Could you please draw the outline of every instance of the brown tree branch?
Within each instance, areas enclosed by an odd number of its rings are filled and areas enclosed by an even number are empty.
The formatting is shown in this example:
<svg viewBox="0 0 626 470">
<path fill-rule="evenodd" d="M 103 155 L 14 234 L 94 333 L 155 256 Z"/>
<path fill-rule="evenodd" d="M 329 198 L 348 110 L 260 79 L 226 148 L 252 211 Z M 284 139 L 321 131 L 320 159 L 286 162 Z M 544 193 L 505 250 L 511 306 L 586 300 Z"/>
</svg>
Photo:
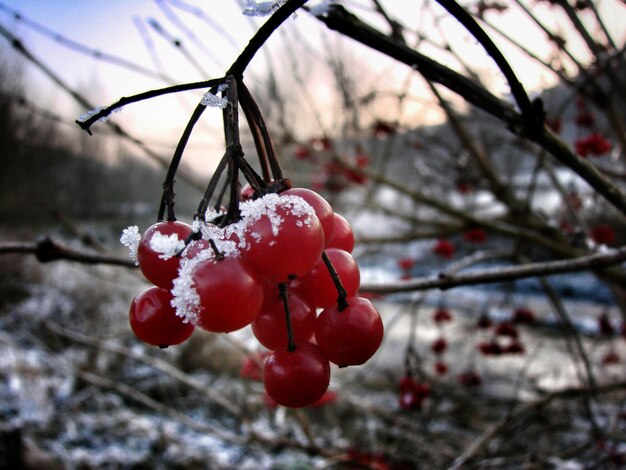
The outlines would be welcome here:
<svg viewBox="0 0 626 470">
<path fill-rule="evenodd" d="M 451 274 L 443 272 L 436 277 L 425 277 L 403 281 L 403 280 L 383 284 L 369 283 L 362 283 L 360 290 L 364 292 L 386 294 L 417 291 L 431 289 L 446 289 L 461 286 L 502 282 L 532 277 L 591 270 L 600 270 L 611 267 L 626 261 L 626 246 L 615 250 L 567 260 L 531 263 L 522 265 L 487 269 L 469 273 Z"/>
<path fill-rule="evenodd" d="M 87 264 L 105 264 L 133 268 L 138 267 L 131 259 L 91 252 L 69 247 L 47 237 L 46 237 L 37 242 L 0 242 L 0 255 L 13 254 L 34 254 L 38 261 L 44 263 L 62 260 L 72 261 Z"/>
</svg>

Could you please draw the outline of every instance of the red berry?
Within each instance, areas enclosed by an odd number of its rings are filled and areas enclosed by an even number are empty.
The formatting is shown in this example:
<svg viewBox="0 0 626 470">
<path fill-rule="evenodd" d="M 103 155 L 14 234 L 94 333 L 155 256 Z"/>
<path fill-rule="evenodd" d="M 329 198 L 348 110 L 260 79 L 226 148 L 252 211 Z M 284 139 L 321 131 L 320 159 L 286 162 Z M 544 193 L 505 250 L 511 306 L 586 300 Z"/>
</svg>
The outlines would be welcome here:
<svg viewBox="0 0 626 470">
<path fill-rule="evenodd" d="M 484 229 L 480 228 L 470 228 L 463 233 L 463 240 L 473 243 L 484 243 L 487 239 L 487 233 Z"/>
<path fill-rule="evenodd" d="M 288 348 L 288 334 L 283 299 L 278 296 L 265 300 L 259 314 L 251 324 L 253 334 L 262 345 L 271 350 L 284 349 Z M 313 338 L 316 315 L 315 309 L 294 292 L 290 291 L 287 293 L 291 325 L 295 341 L 300 342 L 309 341 Z"/>
<path fill-rule="evenodd" d="M 198 314 L 197 325 L 205 330 L 215 332 L 228 332 L 240 329 L 251 323 L 259 314 L 263 301 L 263 286 L 254 272 L 245 261 L 239 258 L 225 258 L 219 261 L 210 259 L 202 261 L 196 267 L 192 275 L 193 284 L 198 295 L 200 303 Z"/>
<path fill-rule="evenodd" d="M 615 328 L 612 323 L 610 318 L 606 312 L 602 312 L 598 318 L 598 329 L 600 334 L 604 336 L 613 336 L 615 333 Z"/>
<path fill-rule="evenodd" d="M 154 224 L 148 228 L 142 236 L 140 240 L 137 252 L 137 260 L 141 271 L 146 278 L 155 285 L 169 290 L 172 286 L 172 282 L 178 275 L 178 270 L 180 266 L 180 257 L 176 256 L 170 256 L 165 259 L 166 255 L 158 252 L 154 250 L 151 244 L 155 236 L 165 238 L 176 239 L 183 241 L 191 234 L 192 228 L 187 224 L 176 221 L 166 221 Z"/>
<path fill-rule="evenodd" d="M 439 239 L 433 249 L 433 252 L 442 258 L 449 259 L 453 257 L 455 252 L 455 248 L 453 244 L 449 241 L 444 239 Z"/>
<path fill-rule="evenodd" d="M 433 314 L 433 321 L 438 324 L 449 322 L 451 322 L 453 319 L 451 312 L 448 309 L 444 308 L 438 308 Z"/>
<path fill-rule="evenodd" d="M 465 372 L 458 375 L 457 380 L 463 385 L 469 388 L 478 387 L 482 384 L 482 380 L 480 376 L 477 372 L 471 370 Z"/>
<path fill-rule="evenodd" d="M 308 160 L 313 161 L 316 159 L 311 151 L 311 149 L 303 145 L 299 145 L 294 151 L 294 155 L 296 159 L 301 160 Z"/>
<path fill-rule="evenodd" d="M 502 354 L 503 350 L 499 343 L 495 339 L 487 342 L 482 342 L 478 344 L 478 348 L 481 353 L 486 356 L 498 356 Z"/>
<path fill-rule="evenodd" d="M 338 248 L 351 253 L 353 250 L 355 243 L 355 239 L 353 231 L 348 221 L 342 216 L 336 213 L 334 215 L 335 220 L 333 236 L 328 240 L 326 240 L 326 248 Z"/>
<path fill-rule="evenodd" d="M 358 297 L 349 297 L 347 301 L 348 307 L 341 311 L 336 305 L 323 310 L 316 320 L 315 333 L 316 342 L 324 352 L 330 361 L 340 366 L 359 365 L 365 363 L 378 349 L 382 341 L 384 330 L 383 322 L 378 312 L 368 299 Z"/>
<path fill-rule="evenodd" d="M 402 258 L 397 260 L 397 264 L 400 269 L 404 271 L 409 271 L 415 266 L 416 262 L 416 260 L 412 258 Z"/>
<path fill-rule="evenodd" d="M 175 314 L 175 310 L 171 305 L 172 295 L 168 290 L 154 286 L 139 293 L 132 301 L 129 314 L 130 326 L 135 335 L 141 340 L 154 346 L 165 347 L 182 343 L 191 336 L 195 327 L 190 323 L 185 323 L 183 319 Z"/>
<path fill-rule="evenodd" d="M 309 272 L 320 258 L 324 247 L 324 233 L 320 222 L 311 207 L 299 197 L 268 195 L 263 198 L 253 202 L 261 201 L 266 204 L 246 227 L 244 238 L 247 246 L 242 252 L 242 257 L 252 265 L 263 278 L 276 282 L 286 282 L 294 277 L 301 276 Z"/>
<path fill-rule="evenodd" d="M 445 362 L 441 361 L 436 361 L 434 364 L 434 369 L 436 374 L 440 375 L 444 375 L 448 373 L 449 368 L 447 364 Z"/>
<path fill-rule="evenodd" d="M 320 258 L 311 271 L 300 279 L 300 284 L 297 289 L 304 294 L 311 304 L 319 308 L 325 308 L 330 307 L 336 304 L 338 299 L 338 292 L 327 267 L 322 258 Z M 358 290 L 360 283 L 360 274 L 358 266 L 351 254 L 343 250 L 332 248 L 326 249 L 326 254 L 338 275 L 341 282 L 348 296 L 355 296 Z"/>
<path fill-rule="evenodd" d="M 620 363 L 620 357 L 615 351 L 611 350 L 610 350 L 603 355 L 601 361 L 602 365 L 611 365 Z"/>
<path fill-rule="evenodd" d="M 263 363 L 265 359 L 270 353 L 268 352 L 255 352 L 245 357 L 240 370 L 240 377 L 248 379 L 255 381 L 262 381 L 262 373 Z"/>
<path fill-rule="evenodd" d="M 431 345 L 431 349 L 436 355 L 442 354 L 447 350 L 448 344 L 447 340 L 445 338 L 441 337 L 435 340 Z"/>
<path fill-rule="evenodd" d="M 327 390 L 330 380 L 330 366 L 328 360 L 320 349 L 315 344 L 306 343 L 296 343 L 295 351 L 279 350 L 271 354 L 265 362 L 263 378 L 266 391 L 269 396 L 280 405 L 296 408 L 310 405 L 321 399 Z"/>
<path fill-rule="evenodd" d="M 512 323 L 517 324 L 526 324 L 526 325 L 534 323 L 536 315 L 535 315 L 534 311 L 528 308 L 524 307 L 518 307 L 513 313 L 512 319 Z"/>
<path fill-rule="evenodd" d="M 615 232 L 612 227 L 608 224 L 601 224 L 592 228 L 590 234 L 592 239 L 598 244 L 611 245 L 615 244 L 616 240 Z"/>
<path fill-rule="evenodd" d="M 399 406 L 403 409 L 421 409 L 422 403 L 430 394 L 430 388 L 428 384 L 418 382 L 412 377 L 407 375 L 401 378 L 399 385 L 400 394 L 399 397 Z"/>
<path fill-rule="evenodd" d="M 281 195 L 294 195 L 303 198 L 314 210 L 323 228 L 325 239 L 331 239 L 333 234 L 335 223 L 335 219 L 333 210 L 329 203 L 321 196 L 314 191 L 304 188 L 291 188 L 281 193 Z"/>
</svg>

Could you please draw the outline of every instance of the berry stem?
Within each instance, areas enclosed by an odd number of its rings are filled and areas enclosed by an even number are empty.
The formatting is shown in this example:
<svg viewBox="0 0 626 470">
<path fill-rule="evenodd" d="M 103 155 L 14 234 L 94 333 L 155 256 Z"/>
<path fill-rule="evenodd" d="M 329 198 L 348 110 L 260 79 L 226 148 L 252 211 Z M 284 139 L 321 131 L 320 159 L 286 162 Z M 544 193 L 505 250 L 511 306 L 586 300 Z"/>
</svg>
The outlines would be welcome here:
<svg viewBox="0 0 626 470">
<path fill-rule="evenodd" d="M 266 181 L 283 179 L 283 172 L 272 140 L 262 115 L 252 95 L 243 82 L 240 79 L 238 82 L 241 99 L 241 105 L 253 136 L 264 178 Z"/>
<path fill-rule="evenodd" d="M 325 250 L 322 254 L 322 259 L 334 283 L 338 293 L 338 297 L 337 301 L 338 305 L 338 310 L 341 311 L 345 310 L 348 306 L 347 300 L 347 292 L 344 287 L 339 277 L 339 276 Z"/>
<path fill-rule="evenodd" d="M 224 254 L 220 251 L 215 242 L 213 239 L 209 239 L 208 241 L 215 255 L 217 261 L 224 259 Z"/>
<path fill-rule="evenodd" d="M 228 76 L 227 83 L 227 89 L 223 92 L 226 96 L 228 100 L 228 104 L 223 111 L 224 133 L 227 147 L 232 147 L 234 150 L 228 163 L 229 172 L 230 196 L 227 214 L 221 224 L 223 226 L 240 219 L 240 214 L 239 203 L 240 199 L 239 176 L 240 160 L 243 156 L 243 151 L 240 142 L 238 109 L 239 105 L 238 92 L 238 83 L 233 76 Z"/>
<path fill-rule="evenodd" d="M 288 298 L 288 287 L 287 283 L 279 283 L 279 288 L 280 296 L 283 302 L 287 331 L 288 339 L 288 343 L 287 350 L 292 353 L 296 348 L 291 319 Z"/>
</svg>

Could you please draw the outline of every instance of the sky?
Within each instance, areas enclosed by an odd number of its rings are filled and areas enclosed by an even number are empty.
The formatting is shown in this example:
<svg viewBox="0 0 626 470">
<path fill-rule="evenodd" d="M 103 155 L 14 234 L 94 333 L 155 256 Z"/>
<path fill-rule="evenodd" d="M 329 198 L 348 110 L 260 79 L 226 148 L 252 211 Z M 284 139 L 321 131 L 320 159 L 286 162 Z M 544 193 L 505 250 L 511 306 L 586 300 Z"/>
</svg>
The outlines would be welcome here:
<svg viewBox="0 0 626 470">
<path fill-rule="evenodd" d="M 148 77 L 71 50 L 13 18 L 7 9 L 17 10 L 25 17 L 90 48 L 121 57 L 152 70 L 161 69 L 177 84 L 222 76 L 264 19 L 252 19 L 242 14 L 241 2 L 234 0 L 0 0 L 0 24 L 14 33 L 35 56 L 52 69 L 71 87 L 76 89 L 95 105 L 106 105 L 122 97 L 167 85 L 165 81 Z M 329 78 L 322 72 L 325 50 L 329 48 L 356 69 L 364 70 L 355 86 L 393 89 L 405 81 L 410 71 L 350 41 L 340 41 L 322 25 L 304 12 L 285 23 L 285 34 L 275 34 L 253 62 L 246 76 L 249 88 L 266 78 L 268 54 L 274 67 L 288 74 L 289 63 L 285 59 L 286 47 L 293 47 L 307 74 L 305 85 L 315 105 L 327 110 L 322 119 L 331 129 L 335 95 L 325 86 Z M 166 155 L 172 152 L 192 110 L 204 91 L 165 97 L 129 106 L 112 119 L 124 124 L 125 129 Z M 384 0 L 384 4 L 392 15 L 430 35 L 436 40 L 444 33 L 467 60 L 477 65 L 496 93 L 506 93 L 506 85 L 480 47 L 451 19 L 442 20 L 437 27 L 433 19 L 417 10 L 422 1 Z M 215 109 L 208 111 L 190 142 L 187 160 L 195 168 L 208 174 L 223 151 L 221 136 L 221 113 Z M 63 114 L 71 122 L 84 111 L 33 66 L 24 66 L 26 94 L 38 104 Z M 528 47 L 546 56 L 550 50 L 543 35 L 527 26 L 527 18 L 511 9 L 506 14 L 488 17 Z M 554 75 L 545 73 L 530 60 L 521 56 L 507 42 L 500 42 L 503 51 L 529 91 L 554 84 Z M 615 38 L 623 43 L 626 8 L 617 0 L 602 0 L 599 5 Z M 416 123 L 436 121 L 438 114 L 416 101 L 408 111 Z M 342 3 L 365 19 L 373 21 L 377 18 L 369 14 L 371 2 L 367 0 L 347 0 Z M 567 23 L 562 17 L 555 17 L 546 2 L 533 4 L 533 12 L 545 16 L 547 22 Z M 175 48 L 150 24 L 158 24 L 172 36 L 182 39 L 185 53 Z M 423 45 L 420 50 L 453 67 L 459 66 L 432 46 Z M 185 36 L 185 31 L 179 28 L 168 12 L 172 12 L 193 32 L 194 38 Z M 571 42 L 570 48 L 584 58 L 587 50 L 582 43 Z M 198 18 L 184 6 L 202 7 L 208 19 Z M 416 96 L 423 93 L 424 84 L 415 79 L 410 84 Z M 148 47 L 145 30 L 154 46 Z M 293 84 L 283 83 L 287 90 Z"/>
</svg>

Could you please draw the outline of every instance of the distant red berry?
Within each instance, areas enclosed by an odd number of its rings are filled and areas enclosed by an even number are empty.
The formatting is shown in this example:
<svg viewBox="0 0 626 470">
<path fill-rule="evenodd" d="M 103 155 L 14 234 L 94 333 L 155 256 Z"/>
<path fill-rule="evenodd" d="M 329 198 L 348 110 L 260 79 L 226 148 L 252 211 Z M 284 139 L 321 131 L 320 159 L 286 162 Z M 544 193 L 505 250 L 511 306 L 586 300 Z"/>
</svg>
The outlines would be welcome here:
<svg viewBox="0 0 626 470">
<path fill-rule="evenodd" d="M 447 309 L 442 307 L 435 310 L 432 318 L 435 323 L 439 324 L 449 322 L 451 322 L 453 319 L 452 313 Z"/>
<path fill-rule="evenodd" d="M 474 371 L 470 370 L 463 373 L 459 374 L 457 378 L 458 382 L 465 386 L 469 388 L 473 388 L 478 387 L 482 385 L 482 379 L 478 373 Z"/>
<path fill-rule="evenodd" d="M 297 147 L 294 151 L 294 155 L 296 159 L 305 161 L 307 160 L 311 161 L 315 159 L 313 154 L 310 148 L 302 145 Z"/>
<path fill-rule="evenodd" d="M 611 320 L 606 312 L 602 312 L 598 318 L 598 330 L 601 335 L 606 336 L 613 336 L 615 333 L 615 328 L 612 323 Z"/>
<path fill-rule="evenodd" d="M 443 258 L 448 259 L 452 258 L 455 253 L 455 247 L 450 241 L 443 239 L 439 239 L 433 248 L 433 252 L 437 255 Z"/>
<path fill-rule="evenodd" d="M 515 324 L 526 324 L 526 325 L 534 323 L 536 316 L 534 311 L 528 308 L 524 307 L 518 307 L 513 313 L 511 321 Z"/>
<path fill-rule="evenodd" d="M 446 339 L 442 337 L 435 339 L 431 345 L 431 349 L 434 353 L 438 355 L 442 354 L 446 351 L 448 347 L 448 343 Z"/>
<path fill-rule="evenodd" d="M 262 375 L 263 363 L 265 359 L 270 353 L 269 351 L 267 352 L 255 352 L 245 357 L 242 363 L 240 370 L 240 377 L 261 382 L 262 380 Z"/>
<path fill-rule="evenodd" d="M 480 228 L 471 228 L 466 230 L 463 234 L 463 239 L 468 242 L 475 243 L 484 243 L 488 237 L 487 233 L 484 229 Z"/>
<path fill-rule="evenodd" d="M 590 234 L 591 237 L 597 244 L 612 245 L 616 243 L 616 235 L 612 227 L 608 224 L 601 224 L 592 228 Z"/>
<path fill-rule="evenodd" d="M 620 357 L 615 351 L 611 350 L 606 353 L 603 356 L 601 360 L 602 365 L 610 365 L 619 364 L 620 362 Z"/>
<path fill-rule="evenodd" d="M 501 355 L 503 351 L 501 346 L 495 339 L 490 341 L 482 342 L 478 344 L 478 349 L 483 355 L 488 356 L 497 356 Z"/>
<path fill-rule="evenodd" d="M 434 364 L 434 369 L 436 374 L 439 375 L 445 375 L 448 373 L 449 369 L 448 365 L 445 362 L 441 361 L 436 361 Z"/>
<path fill-rule="evenodd" d="M 402 258 L 397 260 L 397 264 L 399 268 L 405 271 L 409 271 L 410 270 L 415 266 L 416 262 L 416 260 L 412 258 Z"/>
</svg>

